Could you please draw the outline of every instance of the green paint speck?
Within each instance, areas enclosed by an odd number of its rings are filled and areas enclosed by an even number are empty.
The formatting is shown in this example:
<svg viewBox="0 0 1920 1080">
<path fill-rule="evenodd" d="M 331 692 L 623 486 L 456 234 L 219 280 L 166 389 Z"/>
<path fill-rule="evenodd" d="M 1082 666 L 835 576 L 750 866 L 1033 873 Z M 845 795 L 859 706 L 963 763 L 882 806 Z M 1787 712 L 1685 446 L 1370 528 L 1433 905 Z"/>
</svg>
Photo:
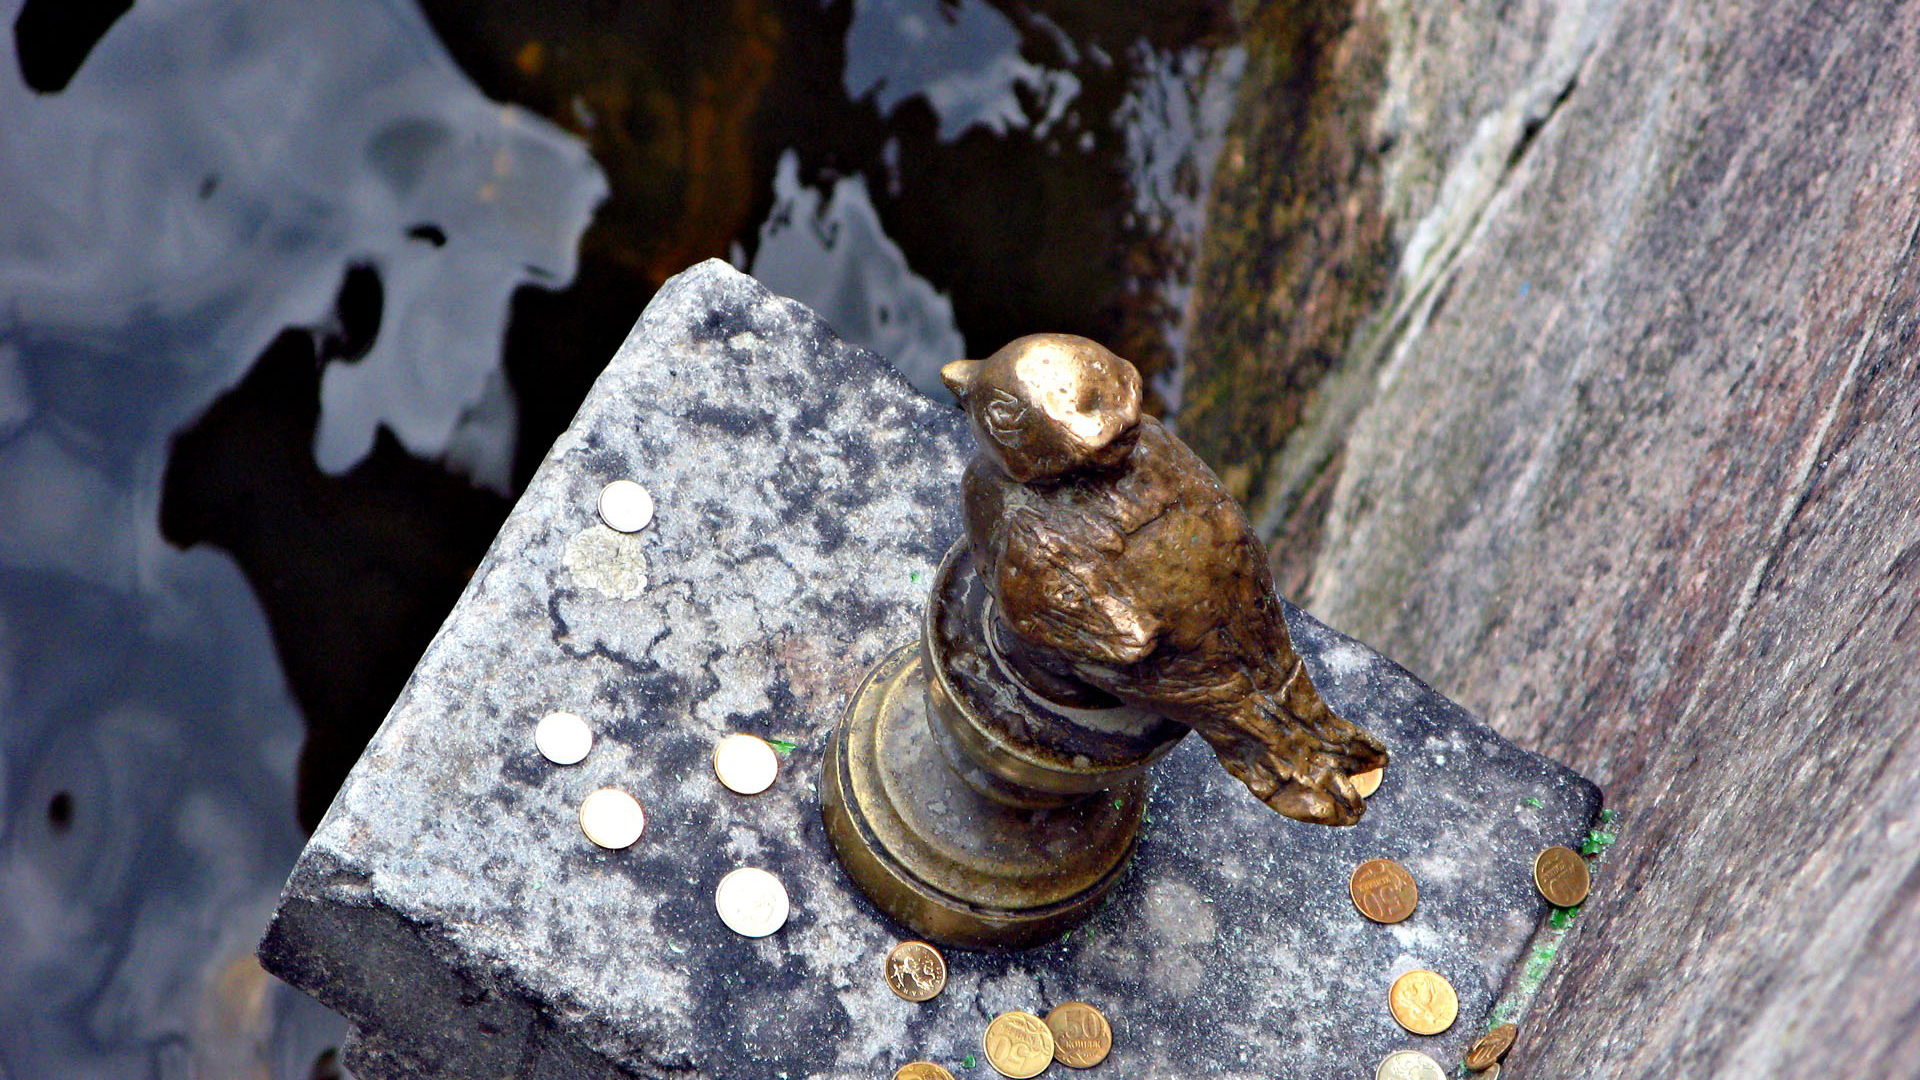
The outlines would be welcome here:
<svg viewBox="0 0 1920 1080">
<path fill-rule="evenodd" d="M 968 1054 L 962 1059 L 961 1064 L 963 1068 L 971 1069 L 977 1066 L 977 1060 L 974 1054 Z"/>
<path fill-rule="evenodd" d="M 1535 796 L 1528 796 L 1521 801 L 1526 805 L 1533 808 L 1538 809 L 1543 807 L 1543 801 L 1539 798 Z"/>
<path fill-rule="evenodd" d="M 1578 905 L 1563 908 L 1557 907 L 1550 913 L 1549 922 L 1552 927 L 1557 930 L 1565 930 L 1577 916 L 1582 908 Z"/>
<path fill-rule="evenodd" d="M 1591 830 L 1580 846 L 1580 852 L 1584 855 L 1593 855 L 1599 853 L 1615 842 L 1616 836 L 1612 831 Z"/>
<path fill-rule="evenodd" d="M 778 739 L 768 739 L 769 744 L 782 756 L 788 755 L 797 748 L 797 744 L 789 741 Z"/>
<path fill-rule="evenodd" d="M 916 583 L 920 582 L 921 574 L 919 571 L 915 570 L 910 572 L 910 582 Z"/>
</svg>

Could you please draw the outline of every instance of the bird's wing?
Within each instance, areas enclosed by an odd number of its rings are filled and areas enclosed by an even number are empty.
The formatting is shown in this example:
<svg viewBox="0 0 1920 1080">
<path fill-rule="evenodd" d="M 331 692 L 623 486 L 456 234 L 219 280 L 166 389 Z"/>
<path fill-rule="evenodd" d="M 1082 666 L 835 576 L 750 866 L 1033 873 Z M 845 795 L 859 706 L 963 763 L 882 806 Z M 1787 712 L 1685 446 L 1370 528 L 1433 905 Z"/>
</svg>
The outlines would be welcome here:
<svg viewBox="0 0 1920 1080">
<path fill-rule="evenodd" d="M 1016 513 L 999 568 L 998 593 L 1010 626 L 1030 643 L 1057 650 L 1070 660 L 1112 666 L 1138 663 L 1154 650 L 1161 628 L 1159 620 L 1099 570 L 1111 558 L 1053 529 L 1038 514 Z"/>
</svg>

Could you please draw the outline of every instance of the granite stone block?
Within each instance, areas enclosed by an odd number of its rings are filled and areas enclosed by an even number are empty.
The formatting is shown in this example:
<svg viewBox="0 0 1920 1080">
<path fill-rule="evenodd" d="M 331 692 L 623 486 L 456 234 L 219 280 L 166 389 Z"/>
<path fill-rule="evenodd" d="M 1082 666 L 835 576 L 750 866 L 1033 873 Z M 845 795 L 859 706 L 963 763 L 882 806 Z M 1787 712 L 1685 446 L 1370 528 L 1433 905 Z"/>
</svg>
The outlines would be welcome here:
<svg viewBox="0 0 1920 1080">
<path fill-rule="evenodd" d="M 1519 749 L 1388 660 L 1289 607 L 1295 641 L 1331 704 L 1387 742 L 1395 762 L 1361 825 L 1335 830 L 1285 820 L 1249 798 L 1196 737 L 1162 761 L 1139 854 L 1103 909 L 1059 942 L 1013 954 L 949 951 L 950 985 L 924 1005 L 897 999 L 881 979 L 881 958 L 903 935 L 856 892 L 827 847 L 814 787 L 828 734 L 869 664 L 915 635 L 931 572 L 960 529 L 956 487 L 970 444 L 959 411 L 921 396 L 877 357 L 839 341 L 813 314 L 715 261 L 680 274 L 660 291 L 545 462 L 297 864 L 260 954 L 270 969 L 354 1022 L 346 1060 L 366 1080 L 411 1077 L 883 1078 L 907 1060 L 934 1059 L 965 1080 L 989 1080 L 979 1037 L 993 1014 L 1085 999 L 1109 1015 L 1115 1051 L 1088 1079 L 1367 1077 L 1385 1052 L 1413 1045 L 1451 1064 L 1477 1034 L 1548 910 L 1530 883 L 1531 857 L 1542 845 L 1578 842 L 1600 807 L 1597 789 L 1563 767 Z M 741 865 L 765 867 L 785 880 L 795 911 L 781 932 L 753 941 L 727 931 L 711 907 L 715 883 Z M 1441 971 L 1460 992 L 1461 1021 L 1438 1037 L 1408 1036 L 1386 1010 L 1390 980 L 1415 967 Z M 744 798 L 719 787 L 709 765 L 714 741 L 737 730 L 795 743 L 772 791 Z M 1375 855 L 1402 861 L 1422 889 L 1418 912 L 1395 927 L 1367 923 L 1346 896 L 1350 869 Z M 577 827 L 579 801 L 602 785 L 632 792 L 648 811 L 647 833 L 625 851 L 596 849 Z M 584 763 L 556 767 L 534 749 L 534 723 L 556 708 L 586 717 L 598 739 Z M 629 536 L 598 524 L 596 495 L 619 477 L 643 483 L 658 503 L 654 524 Z"/>
</svg>

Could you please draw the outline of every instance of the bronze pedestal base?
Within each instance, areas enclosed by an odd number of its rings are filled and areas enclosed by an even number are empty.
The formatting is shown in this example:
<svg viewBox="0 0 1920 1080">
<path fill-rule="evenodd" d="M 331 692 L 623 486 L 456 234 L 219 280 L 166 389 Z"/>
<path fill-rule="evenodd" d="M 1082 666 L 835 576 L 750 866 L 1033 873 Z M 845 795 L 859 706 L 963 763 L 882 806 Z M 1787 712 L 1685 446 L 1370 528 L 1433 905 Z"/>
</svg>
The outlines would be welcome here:
<svg viewBox="0 0 1920 1080">
<path fill-rule="evenodd" d="M 930 941 L 958 947 L 1024 947 L 1048 939 L 1085 918 L 1117 880 L 1132 852 L 1151 786 L 1146 766 L 1166 752 L 1187 729 L 1121 706 L 1089 710 L 1052 703 L 1027 690 L 1001 660 L 991 641 L 991 605 L 963 546 L 955 548 L 937 574 L 923 641 L 894 651 L 868 673 L 831 741 L 820 787 L 827 832 L 843 865 L 877 907 Z"/>
</svg>

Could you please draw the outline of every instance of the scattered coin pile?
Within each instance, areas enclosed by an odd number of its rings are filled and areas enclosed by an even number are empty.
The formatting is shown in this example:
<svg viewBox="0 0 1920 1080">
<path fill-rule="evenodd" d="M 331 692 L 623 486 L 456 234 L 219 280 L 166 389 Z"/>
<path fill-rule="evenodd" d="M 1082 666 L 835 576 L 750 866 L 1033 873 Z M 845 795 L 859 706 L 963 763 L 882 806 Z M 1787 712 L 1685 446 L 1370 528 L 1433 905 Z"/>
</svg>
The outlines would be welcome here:
<svg viewBox="0 0 1920 1080">
<path fill-rule="evenodd" d="M 1353 871 L 1349 885 L 1350 899 L 1362 915 L 1377 923 L 1391 924 L 1403 921 L 1413 913 L 1418 901 L 1418 889 L 1410 873 L 1396 862 L 1386 859 L 1371 859 L 1362 863 Z"/>
<path fill-rule="evenodd" d="M 1585 861 L 1579 853 L 1565 846 L 1553 846 L 1540 852 L 1534 863 L 1533 876 L 1537 889 L 1550 903 L 1558 907 L 1574 907 L 1584 902 L 1590 890 L 1591 878 Z"/>
<path fill-rule="evenodd" d="M 1517 1038 L 1517 1026 L 1510 1023 L 1497 1026 L 1475 1042 L 1464 1057 L 1468 1068 L 1475 1071 L 1497 1069 L 1499 1061 L 1513 1046 Z"/>
<path fill-rule="evenodd" d="M 1404 973 L 1393 981 L 1388 992 L 1389 1012 L 1402 1027 L 1416 1035 L 1437 1035 L 1449 1029 L 1458 1017 L 1459 1000 L 1453 986 L 1437 972 L 1418 970 Z M 1392 924 L 1409 919 L 1418 904 L 1418 886 L 1406 868 L 1390 859 L 1378 858 L 1364 861 L 1353 870 L 1349 883 L 1349 896 L 1358 913 L 1375 923 Z M 1548 902 L 1561 910 L 1576 907 L 1584 902 L 1591 888 L 1591 875 L 1582 854 L 1566 846 L 1552 846 L 1537 854 L 1532 870 L 1534 886 Z M 1518 1033 L 1516 1025 L 1502 1023 L 1477 1040 L 1465 1055 L 1464 1065 L 1485 1080 L 1496 1080 L 1500 1061 L 1515 1043 Z M 1444 1080 L 1445 1072 L 1433 1058 L 1419 1051 L 1401 1050 L 1388 1055 L 1376 1068 L 1376 1080 Z M 1352 777 L 1357 790 L 1366 798 L 1379 789 L 1385 768 Z"/>
<path fill-rule="evenodd" d="M 622 479 L 611 482 L 603 488 L 598 501 L 599 516 L 607 527 L 623 533 L 636 533 L 652 522 L 655 501 L 645 487 L 631 480 Z"/>
<path fill-rule="evenodd" d="M 769 936 L 783 927 L 791 912 L 791 901 L 781 880 L 762 868 L 740 867 L 723 876 L 714 892 L 714 907 L 721 921 L 736 933 L 752 938 Z M 602 849 L 621 850 L 636 844 L 646 829 L 646 814 L 637 797 L 617 787 L 595 789 L 579 805 L 579 826 L 588 840 Z M 713 752 L 713 769 L 722 786 L 742 795 L 758 794 L 771 788 L 779 773 L 778 755 L 770 743 L 753 735 L 731 734 L 718 741 Z M 557 766 L 574 766 L 586 760 L 595 744 L 593 729 L 586 719 L 573 712 L 558 709 L 539 718 L 532 737 L 538 753 Z M 600 491 L 597 507 L 601 523 L 617 532 L 634 533 L 646 528 L 653 520 L 656 504 L 645 486 L 624 478 L 608 484 Z M 936 1072 L 914 1074 L 915 1080 L 931 1080 L 946 1073 L 937 1066 L 928 1066 Z"/>
<path fill-rule="evenodd" d="M 536 726 L 535 741 L 537 749 L 550 761 L 558 765 L 573 765 L 583 761 L 593 747 L 593 731 L 582 718 L 570 712 L 553 712 L 542 718 Z"/>
<path fill-rule="evenodd" d="M 1100 1065 L 1112 1050 L 1112 1030 L 1105 1017 L 1087 1002 L 1067 1002 L 1042 1017 L 1023 1011 L 1002 1013 L 989 1022 L 981 1041 L 988 1064 L 1011 1080 L 1029 1080 L 1056 1061 L 1079 1070 Z M 720 879 L 713 902 L 723 924 L 749 939 L 770 936 L 786 923 L 792 906 L 782 881 L 764 869 L 741 866 Z M 1395 978 L 1388 991 L 1389 1012 L 1401 1026 L 1413 1034 L 1430 1036 L 1446 1032 L 1457 1019 L 1459 1001 L 1452 985 L 1435 971 L 1414 970 Z M 1349 879 L 1349 895 L 1358 913 L 1375 923 L 1394 924 L 1409 919 L 1418 905 L 1418 885 L 1406 868 L 1391 859 L 1375 858 L 1359 863 Z M 713 770 L 721 785 L 747 797 L 769 790 L 779 775 L 779 759 L 772 745 L 760 737 L 736 732 L 720 739 L 713 751 Z M 593 844 L 612 851 L 632 846 L 645 831 L 645 814 L 637 798 L 611 787 L 596 789 L 580 803 L 580 828 Z M 949 971 L 941 952 L 926 942 L 908 941 L 895 946 L 886 957 L 883 976 L 890 989 L 905 1001 L 921 1003 L 940 995 Z M 1569 847 L 1557 846 L 1540 851 L 1531 870 L 1538 892 L 1557 908 L 1573 908 L 1585 901 L 1592 883 L 1584 857 Z M 587 759 L 595 740 L 588 721 L 570 711 L 553 711 L 540 718 L 533 735 L 537 750 L 554 765 L 571 766 Z M 626 534 L 639 531 L 651 523 L 656 506 L 648 490 L 631 480 L 616 480 L 601 490 L 598 515 L 607 527 Z M 1502 1024 L 1481 1037 L 1466 1053 L 1464 1065 L 1485 1080 L 1497 1080 L 1501 1060 L 1517 1041 L 1516 1025 Z M 1391 1052 L 1376 1068 L 1375 1080 L 1445 1080 L 1447 1074 L 1433 1058 L 1415 1049 Z M 893 1080 L 956 1080 L 948 1069 L 931 1061 L 916 1061 L 898 1067 Z M 1364 798 L 1374 796 L 1384 781 L 1385 767 L 1352 777 L 1356 791 Z"/>
<path fill-rule="evenodd" d="M 1104 1015 L 1085 1002 L 1070 1002 L 1056 1007 L 1046 1015 L 1045 1024 L 1053 1036 L 1055 1058 L 1062 1063 L 1075 1068 L 1091 1068 L 1105 1059 L 1111 1051 L 1112 1031 Z"/>
<path fill-rule="evenodd" d="M 719 781 L 731 791 L 743 795 L 757 795 L 769 789 L 777 778 L 779 766 L 776 752 L 767 741 L 756 736 L 736 733 L 722 738 L 716 745 L 713 757 L 713 768 Z"/>
<path fill-rule="evenodd" d="M 790 901 L 784 886 L 776 876 L 766 870 L 752 867 L 741 867 L 728 873 L 716 887 L 714 901 L 716 909 L 723 923 L 742 936 L 756 938 L 769 936 L 784 925 L 790 915 Z"/>
<path fill-rule="evenodd" d="M 939 994 L 947 982 L 947 968 L 942 954 L 930 944 L 917 941 L 908 941 L 895 946 L 888 954 L 885 964 L 885 980 L 896 995 L 910 1002 L 924 1002 Z"/>
<path fill-rule="evenodd" d="M 1415 970 L 1403 974 L 1394 981 L 1389 992 L 1390 1011 L 1398 1023 L 1413 1033 L 1423 1035 L 1437 1035 L 1449 1029 L 1457 1018 L 1458 998 L 1452 986 L 1445 978 L 1431 971 Z"/>
<path fill-rule="evenodd" d="M 1376 1069 L 1375 1080 L 1446 1080 L 1446 1074 L 1437 1061 L 1422 1052 L 1411 1050 L 1401 1050 L 1389 1054 Z"/>
<path fill-rule="evenodd" d="M 1004 1076 L 1021 1080 L 1038 1075 L 1054 1062 L 1080 1069 L 1092 1068 L 1106 1059 L 1112 1049 L 1112 1030 L 1105 1016 L 1091 1004 L 1075 1001 L 1056 1006 L 1043 1019 L 1029 1012 L 1008 1012 L 995 1017 L 983 1033 L 982 1048 L 989 1064 Z M 888 951 L 883 970 L 888 987 L 898 996 L 910 1002 L 926 1002 L 939 994 L 946 984 L 948 972 L 944 956 L 932 945 L 919 941 L 905 941 Z M 938 1064 L 921 1061 L 902 1066 L 895 1074 L 895 1080 L 937 1080 L 951 1075 Z"/>
<path fill-rule="evenodd" d="M 1372 770 L 1352 776 L 1351 780 L 1361 798 L 1368 798 L 1374 795 L 1379 789 L 1384 779 L 1385 765 Z"/>
<path fill-rule="evenodd" d="M 582 830 L 590 841 L 603 848 L 616 850 L 628 847 L 637 841 L 644 830 L 645 814 L 638 801 L 624 791 L 612 788 L 601 788 L 589 794 L 580 806 L 580 822 Z"/>
<path fill-rule="evenodd" d="M 1054 1060 L 1056 1045 L 1050 1028 L 1038 1017 L 1030 1013 L 1017 1011 L 1000 1014 L 989 1023 L 982 1040 L 987 1062 L 1000 1073 L 1014 1080 L 1027 1080 L 1045 1070 Z"/>
</svg>

